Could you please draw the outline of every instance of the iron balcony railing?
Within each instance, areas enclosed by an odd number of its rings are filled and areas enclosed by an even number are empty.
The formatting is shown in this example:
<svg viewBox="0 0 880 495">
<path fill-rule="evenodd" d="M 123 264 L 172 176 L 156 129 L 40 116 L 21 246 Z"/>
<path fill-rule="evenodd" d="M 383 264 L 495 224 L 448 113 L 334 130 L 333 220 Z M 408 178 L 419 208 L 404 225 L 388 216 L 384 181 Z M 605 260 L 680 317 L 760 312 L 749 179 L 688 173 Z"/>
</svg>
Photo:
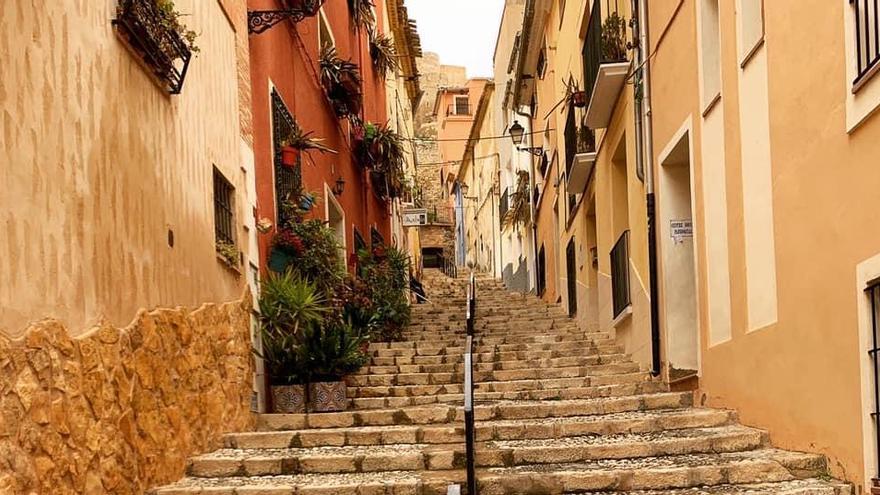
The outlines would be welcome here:
<svg viewBox="0 0 880 495">
<path fill-rule="evenodd" d="M 510 198 L 509 187 L 504 189 L 504 190 L 499 200 L 499 218 L 503 221 L 506 215 L 510 208 Z"/>
<path fill-rule="evenodd" d="M 880 279 L 876 279 L 868 284 L 865 292 L 870 299 L 870 303 L 872 330 L 871 339 L 871 348 L 868 352 L 872 360 L 874 381 L 873 385 L 874 401 L 873 413 L 871 414 L 874 425 L 877 452 L 880 452 Z M 875 468 L 877 469 L 874 484 L 880 488 L 880 456 L 878 456 L 878 464 Z"/>
<path fill-rule="evenodd" d="M 605 0 L 605 19 L 603 19 L 602 0 L 594 0 L 582 53 L 584 73 L 584 87 L 587 102 L 591 101 L 594 87 L 598 77 L 600 65 L 608 63 L 626 62 L 627 30 L 626 22 L 619 13 L 618 0 Z"/>
<path fill-rule="evenodd" d="M 631 304 L 629 268 L 629 240 L 630 232 L 625 230 L 614 246 L 610 253 L 611 263 L 612 291 L 613 317 L 617 319 Z"/>
<path fill-rule="evenodd" d="M 880 12 L 878 0 L 850 0 L 854 13 L 856 41 L 857 76 L 853 84 L 858 85 L 880 69 Z"/>
<path fill-rule="evenodd" d="M 181 34 L 169 25 L 168 15 L 161 11 L 155 0 L 121 0 L 117 7 L 117 17 L 111 22 L 152 73 L 165 87 L 170 94 L 179 94 L 182 89 L 192 54 Z"/>
<path fill-rule="evenodd" d="M 471 116 L 472 114 L 470 103 L 466 102 L 467 103 L 462 103 L 452 104 L 447 107 L 446 116 Z"/>
<path fill-rule="evenodd" d="M 454 214 L 455 208 L 445 204 L 440 205 L 434 204 L 430 204 L 426 206 L 428 224 L 433 225 L 450 225 L 454 224 L 455 215 Z"/>
</svg>

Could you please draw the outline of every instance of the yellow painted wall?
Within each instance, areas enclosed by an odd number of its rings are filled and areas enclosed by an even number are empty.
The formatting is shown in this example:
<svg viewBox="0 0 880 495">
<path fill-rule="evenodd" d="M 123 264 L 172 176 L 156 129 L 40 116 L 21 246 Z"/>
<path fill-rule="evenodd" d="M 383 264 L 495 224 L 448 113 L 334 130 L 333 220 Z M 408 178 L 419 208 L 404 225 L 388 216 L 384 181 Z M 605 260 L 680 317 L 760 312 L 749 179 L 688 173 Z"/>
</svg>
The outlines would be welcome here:
<svg viewBox="0 0 880 495">
<path fill-rule="evenodd" d="M 61 319 L 76 334 L 105 317 L 118 327 L 127 324 L 141 308 L 200 304 L 209 301 L 227 301 L 239 298 L 245 281 L 220 263 L 215 256 L 212 170 L 215 165 L 236 186 L 237 225 L 246 217 L 245 176 L 241 168 L 236 34 L 218 1 L 180 0 L 176 2 L 185 22 L 199 34 L 200 54 L 192 60 L 181 96 L 169 96 L 153 83 L 111 27 L 115 2 L 37 2 L 6 0 L 0 10 L 0 44 L 4 66 L 0 78 L 0 218 L 0 329 L 13 337 L 21 334 L 29 322 L 48 317 Z M 174 248 L 168 246 L 168 230 L 174 232 Z M 243 228 L 239 227 L 241 247 L 247 244 Z"/>
<path fill-rule="evenodd" d="M 706 207 L 705 183 L 719 180 L 717 167 L 703 162 L 706 120 L 720 110 L 723 147 L 729 276 L 730 340 L 712 342 L 707 280 L 716 268 L 702 256 L 698 266 L 701 361 L 700 394 L 707 405 L 737 408 L 744 423 L 769 429 L 776 446 L 826 454 L 833 474 L 862 486 L 876 472 L 866 460 L 875 447 L 865 433 L 872 432 L 862 391 L 869 376 L 864 369 L 866 355 L 864 302 L 855 267 L 880 252 L 880 210 L 869 206 L 880 185 L 877 158 L 880 154 L 880 124 L 875 116 L 853 129 L 852 84 L 848 76 L 846 17 L 852 15 L 848 2 L 804 1 L 794 6 L 789 2 L 765 2 L 765 43 L 745 66 L 737 39 L 737 9 L 734 1 L 721 1 L 722 100 L 704 117 L 699 91 L 696 18 L 699 0 L 684 0 L 652 64 L 655 152 L 663 150 L 686 121 L 691 119 L 695 178 L 697 252 L 706 254 L 711 223 L 718 221 Z M 766 249 L 755 253 L 753 243 L 765 244 L 772 240 L 776 283 L 777 321 L 763 326 L 755 315 L 768 313 L 753 296 L 768 287 L 749 283 L 749 265 L 772 269 L 765 264 Z M 770 203 L 765 217 L 746 214 L 761 191 L 755 192 L 755 148 L 769 142 Z M 652 44 L 672 17 L 676 2 L 651 3 Z M 742 127 L 762 111 L 769 113 L 769 136 L 752 137 L 753 127 Z M 766 58 L 766 99 L 762 104 L 761 85 L 747 79 L 747 72 L 762 64 Z M 768 219 L 772 207 L 772 231 L 764 236 L 754 222 Z M 878 91 L 880 79 L 875 78 L 867 92 Z M 861 104 L 877 106 L 880 100 L 863 98 Z"/>
</svg>

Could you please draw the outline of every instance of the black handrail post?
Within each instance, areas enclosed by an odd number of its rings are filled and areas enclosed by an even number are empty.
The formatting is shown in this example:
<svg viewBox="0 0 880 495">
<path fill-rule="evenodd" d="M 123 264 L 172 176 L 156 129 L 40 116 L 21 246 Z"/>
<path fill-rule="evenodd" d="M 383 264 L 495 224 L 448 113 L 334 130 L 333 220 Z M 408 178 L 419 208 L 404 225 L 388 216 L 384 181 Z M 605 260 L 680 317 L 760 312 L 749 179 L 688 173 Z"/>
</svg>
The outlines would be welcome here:
<svg viewBox="0 0 880 495">
<path fill-rule="evenodd" d="M 475 321 L 476 295 L 476 281 L 472 271 L 467 285 L 466 319 L 467 335 L 464 359 L 465 374 L 464 381 L 464 405 L 466 449 L 467 495 L 478 495 L 475 468 L 475 428 L 474 403 L 473 356 L 472 358 Z"/>
</svg>

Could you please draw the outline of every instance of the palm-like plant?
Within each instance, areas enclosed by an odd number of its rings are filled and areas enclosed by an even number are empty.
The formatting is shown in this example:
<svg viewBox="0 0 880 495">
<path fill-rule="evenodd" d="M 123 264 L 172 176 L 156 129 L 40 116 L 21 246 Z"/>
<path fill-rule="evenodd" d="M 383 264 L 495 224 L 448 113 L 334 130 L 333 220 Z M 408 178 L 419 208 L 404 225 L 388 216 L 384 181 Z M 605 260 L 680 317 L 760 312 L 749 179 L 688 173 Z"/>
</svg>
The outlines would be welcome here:
<svg viewBox="0 0 880 495">
<path fill-rule="evenodd" d="M 369 30 L 376 22 L 373 0 L 348 0 L 349 7 L 352 20 L 355 26 L 359 28 L 362 27 Z"/>
<path fill-rule="evenodd" d="M 305 384 L 308 379 L 308 368 L 298 341 L 297 337 L 291 334 L 274 332 L 264 325 L 261 329 L 262 345 L 262 352 L 254 351 L 255 355 L 263 360 L 272 386 L 284 386 Z"/>
<path fill-rule="evenodd" d="M 310 381 L 315 382 L 333 382 L 338 381 L 343 377 L 360 369 L 368 361 L 368 357 L 362 350 L 362 345 L 367 341 L 365 337 L 359 334 L 348 322 L 334 322 L 321 327 L 313 327 L 305 332 L 301 351 L 310 371 Z"/>
<path fill-rule="evenodd" d="M 375 33 L 370 31 L 370 51 L 374 66 L 384 79 L 389 72 L 397 72 L 399 65 L 396 50 L 394 45 L 394 41 L 391 37 Z"/>
<path fill-rule="evenodd" d="M 263 327 L 267 332 L 278 335 L 289 335 L 296 338 L 303 329 L 320 324 L 329 311 L 326 301 L 313 284 L 288 272 L 280 275 L 272 275 L 263 282 L 259 304 Z"/>
<path fill-rule="evenodd" d="M 327 46 L 323 47 L 320 56 L 321 81 L 327 95 L 333 104 L 335 113 L 339 117 L 355 115 L 360 111 L 361 96 L 360 91 L 361 79 L 358 66 L 350 61 L 340 58 L 334 46 Z"/>
<path fill-rule="evenodd" d="M 299 150 L 304 151 L 314 150 L 323 153 L 330 153 L 335 154 L 338 152 L 322 144 L 325 139 L 317 138 L 313 138 L 313 132 L 305 132 L 298 124 L 294 123 L 287 137 L 281 141 L 283 146 L 290 146 Z"/>
</svg>

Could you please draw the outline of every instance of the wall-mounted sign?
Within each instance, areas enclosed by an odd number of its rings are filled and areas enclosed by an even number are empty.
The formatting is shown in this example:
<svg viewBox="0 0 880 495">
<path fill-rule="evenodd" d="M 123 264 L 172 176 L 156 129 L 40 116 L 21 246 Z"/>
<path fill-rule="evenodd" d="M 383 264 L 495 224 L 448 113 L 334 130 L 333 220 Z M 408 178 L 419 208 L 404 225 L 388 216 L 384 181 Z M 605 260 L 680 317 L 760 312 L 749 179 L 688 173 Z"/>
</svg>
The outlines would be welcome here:
<svg viewBox="0 0 880 495">
<path fill-rule="evenodd" d="M 411 227 L 427 225 L 427 209 L 405 209 L 402 213 L 402 222 L 404 227 Z"/>
<path fill-rule="evenodd" d="M 687 238 L 693 238 L 693 223 L 691 219 L 684 219 L 682 220 L 674 220 L 670 221 L 670 230 L 672 239 L 678 244 Z"/>
</svg>

